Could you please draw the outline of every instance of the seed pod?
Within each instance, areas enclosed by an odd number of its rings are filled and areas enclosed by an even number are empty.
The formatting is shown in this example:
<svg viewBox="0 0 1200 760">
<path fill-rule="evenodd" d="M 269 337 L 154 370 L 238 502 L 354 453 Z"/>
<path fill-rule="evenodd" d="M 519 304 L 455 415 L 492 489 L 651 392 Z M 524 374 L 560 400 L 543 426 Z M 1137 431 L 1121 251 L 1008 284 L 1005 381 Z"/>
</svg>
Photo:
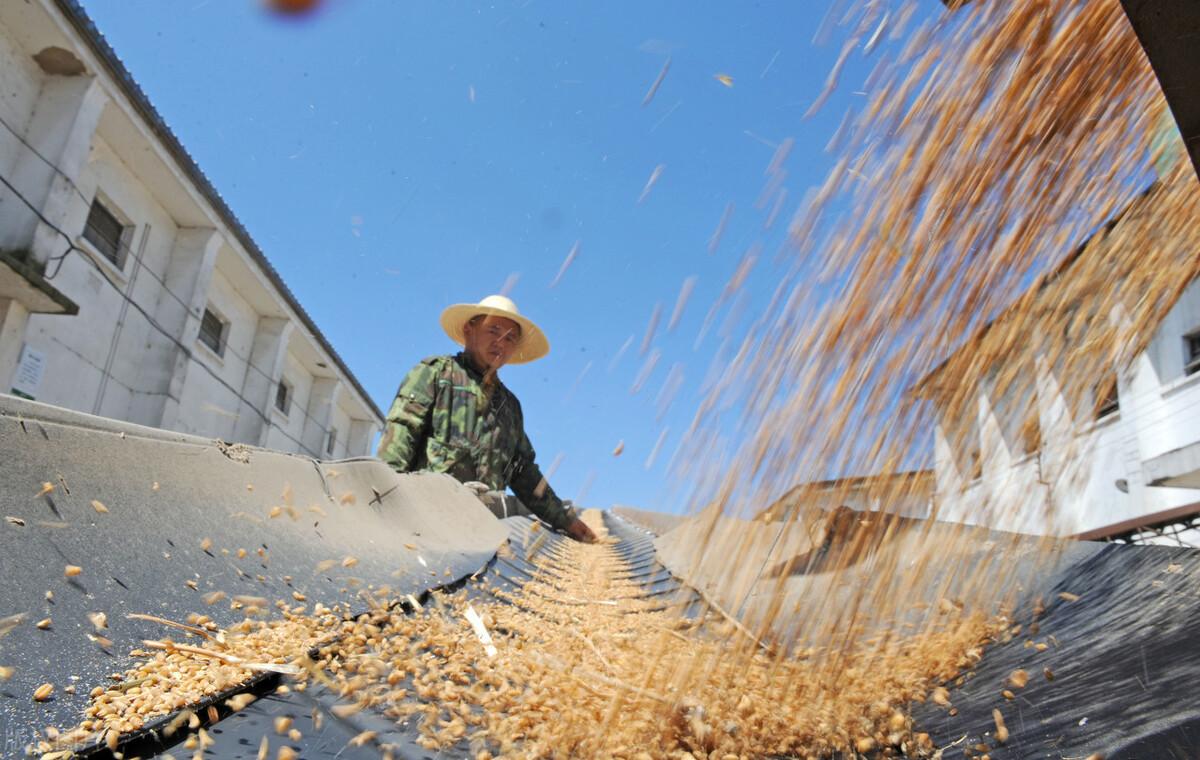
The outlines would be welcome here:
<svg viewBox="0 0 1200 760">
<path fill-rule="evenodd" d="M 231 710 L 240 711 L 257 699 L 254 694 L 248 693 L 242 693 L 234 695 L 224 702 Z"/>
<path fill-rule="evenodd" d="M 993 709 L 992 713 L 995 725 L 995 737 L 998 742 L 1002 744 L 1006 743 L 1009 737 L 1009 733 L 1002 714 L 999 709 Z"/>
<path fill-rule="evenodd" d="M 357 747 L 361 747 L 374 740 L 377 735 L 377 731 L 365 730 L 358 734 L 350 740 L 350 745 Z"/>
<path fill-rule="evenodd" d="M 950 703 L 948 690 L 943 687 L 936 687 L 931 694 L 931 698 L 934 703 L 944 707 L 949 706 Z"/>
</svg>

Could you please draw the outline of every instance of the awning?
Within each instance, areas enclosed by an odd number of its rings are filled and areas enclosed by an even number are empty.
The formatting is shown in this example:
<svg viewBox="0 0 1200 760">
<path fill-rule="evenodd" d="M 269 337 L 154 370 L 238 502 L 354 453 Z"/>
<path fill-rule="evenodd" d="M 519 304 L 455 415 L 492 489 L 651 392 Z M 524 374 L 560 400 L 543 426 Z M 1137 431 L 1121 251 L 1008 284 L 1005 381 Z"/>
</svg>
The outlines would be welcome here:
<svg viewBox="0 0 1200 760">
<path fill-rule="evenodd" d="M 14 252 L 0 252 L 0 299 L 10 299 L 19 302 L 31 313 L 61 314 L 73 315 L 78 313 L 78 305 L 47 282 L 39 268 L 27 259 Z"/>
</svg>

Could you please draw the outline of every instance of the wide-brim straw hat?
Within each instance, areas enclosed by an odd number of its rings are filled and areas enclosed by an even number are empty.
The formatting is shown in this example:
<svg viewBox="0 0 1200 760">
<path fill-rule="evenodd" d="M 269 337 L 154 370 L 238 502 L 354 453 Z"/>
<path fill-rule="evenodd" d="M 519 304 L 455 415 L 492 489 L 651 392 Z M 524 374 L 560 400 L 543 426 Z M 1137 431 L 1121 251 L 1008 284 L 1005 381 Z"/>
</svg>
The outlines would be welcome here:
<svg viewBox="0 0 1200 760">
<path fill-rule="evenodd" d="M 487 315 L 507 318 L 519 324 L 521 328 L 521 339 L 508 364 L 519 364 L 531 362 L 548 354 L 550 349 L 549 343 L 544 333 L 533 321 L 520 314 L 517 305 L 510 299 L 501 295 L 489 295 L 476 304 L 455 304 L 448 307 L 441 313 L 440 324 L 451 339 L 460 345 L 465 345 L 464 329 L 467 322 L 474 317 L 480 315 Z"/>
</svg>

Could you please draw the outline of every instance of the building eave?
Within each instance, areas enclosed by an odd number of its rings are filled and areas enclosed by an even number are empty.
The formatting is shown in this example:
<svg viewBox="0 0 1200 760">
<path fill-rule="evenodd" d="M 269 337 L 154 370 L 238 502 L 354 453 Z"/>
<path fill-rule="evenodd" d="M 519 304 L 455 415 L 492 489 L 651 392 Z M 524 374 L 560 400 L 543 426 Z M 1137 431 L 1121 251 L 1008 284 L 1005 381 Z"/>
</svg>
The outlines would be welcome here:
<svg viewBox="0 0 1200 760">
<path fill-rule="evenodd" d="M 978 328 L 961 346 L 949 354 L 936 366 L 913 385 L 908 391 L 909 395 L 919 397 L 931 395 L 935 388 L 935 380 L 956 356 L 973 347 L 978 347 L 994 326 L 1011 316 L 1025 299 L 1037 296 L 1047 288 L 1069 275 L 1072 268 L 1095 240 L 1110 233 L 1121 220 L 1139 204 L 1147 202 L 1162 184 L 1156 180 L 1142 190 L 1114 216 L 1072 250 L 1050 271 L 1038 278 L 1036 282 L 1024 291 L 998 314 Z"/>
</svg>

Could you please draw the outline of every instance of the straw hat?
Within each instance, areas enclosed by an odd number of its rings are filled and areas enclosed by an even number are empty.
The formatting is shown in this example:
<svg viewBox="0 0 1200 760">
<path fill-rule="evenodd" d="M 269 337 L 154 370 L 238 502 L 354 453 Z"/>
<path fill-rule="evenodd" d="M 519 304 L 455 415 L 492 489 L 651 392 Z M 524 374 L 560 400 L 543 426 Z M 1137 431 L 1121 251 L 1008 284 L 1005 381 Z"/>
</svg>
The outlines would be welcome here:
<svg viewBox="0 0 1200 760">
<path fill-rule="evenodd" d="M 528 363 L 544 356 L 549 352 L 550 348 L 547 338 L 538 326 L 520 313 L 515 303 L 510 299 L 501 295 L 490 295 L 481 300 L 478 304 L 454 304 L 443 311 L 440 318 L 440 324 L 451 339 L 460 345 L 465 345 L 464 328 L 468 321 L 479 314 L 508 318 L 519 324 L 521 328 L 521 340 L 508 363 L 513 364 Z"/>
</svg>

